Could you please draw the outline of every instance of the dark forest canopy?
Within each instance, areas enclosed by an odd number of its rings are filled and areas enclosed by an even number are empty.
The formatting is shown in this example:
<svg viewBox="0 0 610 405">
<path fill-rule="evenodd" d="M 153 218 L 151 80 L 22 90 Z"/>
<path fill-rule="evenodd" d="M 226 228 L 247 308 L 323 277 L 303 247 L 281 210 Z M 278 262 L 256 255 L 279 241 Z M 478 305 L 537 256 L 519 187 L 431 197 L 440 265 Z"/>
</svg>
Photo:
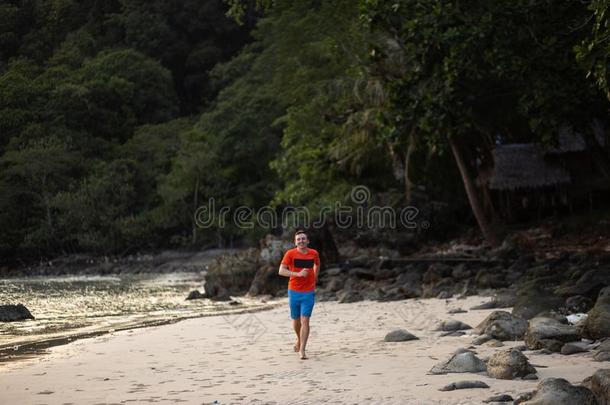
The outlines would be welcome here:
<svg viewBox="0 0 610 405">
<path fill-rule="evenodd" d="M 560 130 L 581 134 L 590 146 L 595 138 L 591 124 L 606 125 L 608 106 L 607 57 L 608 53 L 607 2 L 542 1 L 314 0 L 241 1 L 235 0 L 139 1 L 13 0 L 0 4 L 0 247 L 3 257 L 40 257 L 76 252 L 120 253 L 177 246 L 203 247 L 235 240 L 253 240 L 268 230 L 215 222 L 208 228 L 198 227 L 193 214 L 213 198 L 217 208 L 303 206 L 315 210 L 347 199 L 354 185 L 367 185 L 384 204 L 422 206 L 432 201 L 461 216 L 463 223 L 477 223 L 490 244 L 499 240 L 491 224 L 502 220 L 478 179 L 493 163 L 493 149 L 497 144 L 534 143 L 548 147 L 557 146 Z M 595 161 L 603 175 L 609 157 L 607 143 L 595 149 Z"/>
</svg>

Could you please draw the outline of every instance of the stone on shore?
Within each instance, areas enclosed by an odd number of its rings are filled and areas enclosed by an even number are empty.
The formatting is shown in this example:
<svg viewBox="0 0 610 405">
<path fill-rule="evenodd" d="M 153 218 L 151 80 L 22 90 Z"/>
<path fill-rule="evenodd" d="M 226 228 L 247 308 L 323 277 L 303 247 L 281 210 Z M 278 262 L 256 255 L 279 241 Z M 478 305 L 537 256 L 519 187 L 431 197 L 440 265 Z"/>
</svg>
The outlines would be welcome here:
<svg viewBox="0 0 610 405">
<path fill-rule="evenodd" d="M 417 340 L 418 338 L 409 332 L 403 329 L 397 329 L 390 332 L 384 337 L 384 341 L 389 342 L 400 342 L 413 340 Z"/>
<path fill-rule="evenodd" d="M 576 341 L 579 341 L 581 338 L 577 330 L 574 326 L 563 324 L 553 318 L 541 317 L 537 317 L 530 320 L 528 328 L 524 337 L 525 343 L 528 349 L 533 350 L 541 349 L 545 348 L 553 352 L 559 352 L 564 343 Z"/>
<path fill-rule="evenodd" d="M 446 361 L 437 364 L 430 370 L 430 374 L 464 373 L 469 372 L 475 373 L 485 371 L 486 367 L 485 363 L 472 352 L 463 352 L 461 353 L 455 354 Z"/>
<path fill-rule="evenodd" d="M 569 355 L 588 351 L 590 347 L 590 344 L 585 342 L 579 341 L 581 342 L 569 342 L 564 344 L 561 349 L 561 354 L 565 355 Z"/>
<path fill-rule="evenodd" d="M 205 296 L 207 295 L 203 294 L 197 290 L 192 290 L 188 295 L 186 299 L 186 300 L 203 299 L 207 297 Z"/>
<path fill-rule="evenodd" d="M 5 322 L 20 321 L 30 319 L 35 319 L 28 309 L 22 304 L 18 304 L 16 305 L 0 305 L 0 322 Z"/>
<path fill-rule="evenodd" d="M 530 364 L 526 356 L 521 351 L 514 349 L 508 349 L 496 353 L 490 357 L 487 363 L 487 371 L 489 376 L 498 379 L 507 379 L 511 380 L 520 377 L 522 378 L 528 375 L 536 373 L 536 369 Z"/>
<path fill-rule="evenodd" d="M 484 403 L 503 402 L 511 402 L 513 401 L 513 397 L 507 394 L 500 394 L 502 395 L 497 395 L 490 397 L 483 401 Z"/>
<path fill-rule="evenodd" d="M 440 331 L 449 332 L 462 330 L 471 329 L 472 327 L 460 321 L 454 320 L 447 320 L 441 322 L 436 326 L 434 330 L 436 331 Z"/>
<path fill-rule="evenodd" d="M 479 334 L 485 334 L 502 341 L 515 340 L 519 340 L 523 338 L 527 329 L 527 321 L 521 318 L 515 316 L 506 311 L 494 311 L 474 329 Z"/>
<path fill-rule="evenodd" d="M 461 381 L 451 383 L 438 390 L 441 391 L 450 391 L 462 389 L 483 388 L 490 388 L 487 384 L 481 381 L 475 380 L 467 380 Z"/>
<path fill-rule="evenodd" d="M 560 378 L 548 378 L 539 383 L 535 392 L 531 399 L 521 404 L 529 405 L 597 405 L 598 403 L 592 391 L 585 387 L 579 386 L 574 386 L 564 379 Z"/>
</svg>

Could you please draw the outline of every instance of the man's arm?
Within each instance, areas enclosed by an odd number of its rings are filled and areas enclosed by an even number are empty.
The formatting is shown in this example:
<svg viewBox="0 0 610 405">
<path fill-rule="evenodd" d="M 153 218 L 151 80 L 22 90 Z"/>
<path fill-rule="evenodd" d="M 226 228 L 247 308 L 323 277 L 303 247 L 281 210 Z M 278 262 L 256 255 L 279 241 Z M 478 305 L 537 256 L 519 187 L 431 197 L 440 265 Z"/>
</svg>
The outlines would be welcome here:
<svg viewBox="0 0 610 405">
<path fill-rule="evenodd" d="M 318 277 L 320 268 L 320 264 L 314 264 L 313 270 L 315 275 L 315 279 L 317 283 L 318 280 Z"/>
<path fill-rule="evenodd" d="M 294 272 L 289 270 L 288 266 L 284 264 L 280 264 L 279 270 L 278 273 L 280 276 L 291 277 L 304 277 L 306 274 L 306 270 L 302 270 L 301 272 Z"/>
</svg>

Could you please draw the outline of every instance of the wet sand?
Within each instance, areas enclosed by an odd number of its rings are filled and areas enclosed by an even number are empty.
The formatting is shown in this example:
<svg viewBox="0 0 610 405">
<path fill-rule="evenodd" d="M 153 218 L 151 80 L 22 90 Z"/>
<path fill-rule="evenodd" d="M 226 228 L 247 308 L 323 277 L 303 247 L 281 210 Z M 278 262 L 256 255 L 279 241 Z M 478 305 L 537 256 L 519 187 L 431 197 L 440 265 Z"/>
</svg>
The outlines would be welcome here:
<svg viewBox="0 0 610 405">
<path fill-rule="evenodd" d="M 445 359 L 459 347 L 469 347 L 474 335 L 443 337 L 432 330 L 438 320 L 455 319 L 465 322 L 474 327 L 494 310 L 475 310 L 449 316 L 446 311 L 459 307 L 466 310 L 489 299 L 482 297 L 470 297 L 463 300 L 417 299 L 384 303 L 366 301 L 357 303 L 317 302 L 314 310 L 307 353 L 310 359 L 301 361 L 293 349 L 295 336 L 290 324 L 287 305 L 261 312 L 198 318 L 160 326 L 111 333 L 47 349 L 47 354 L 19 361 L 0 364 L 0 404 L 110 404 L 145 403 L 230 404 L 236 403 L 259 404 L 472 404 L 497 394 L 517 395 L 534 389 L 538 381 L 498 380 L 480 374 L 427 375 L 434 364 Z M 604 364 L 593 362 L 590 353 L 541 355 L 526 351 L 526 355 L 537 368 L 539 378 L 561 377 L 577 384 Z M 437 390 L 445 385 L 459 380 L 480 380 L 489 384 L 490 389 L 471 389 L 443 392 Z M 385 334 L 396 328 L 405 328 L 421 339 L 409 342 L 389 343 L 383 341 Z M 475 348 L 479 357 L 484 358 L 501 349 L 482 345 Z M 523 342 L 506 342 L 505 347 L 515 346 Z"/>
</svg>

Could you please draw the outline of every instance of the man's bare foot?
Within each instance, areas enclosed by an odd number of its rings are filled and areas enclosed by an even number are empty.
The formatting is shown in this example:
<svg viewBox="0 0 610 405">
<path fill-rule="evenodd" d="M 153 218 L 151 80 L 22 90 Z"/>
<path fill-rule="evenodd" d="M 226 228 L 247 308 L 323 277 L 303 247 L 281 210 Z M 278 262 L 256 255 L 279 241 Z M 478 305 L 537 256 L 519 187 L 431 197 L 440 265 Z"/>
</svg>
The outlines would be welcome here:
<svg viewBox="0 0 610 405">
<path fill-rule="evenodd" d="M 304 352 L 300 352 L 300 359 L 303 360 L 308 359 L 308 358 Z"/>
<path fill-rule="evenodd" d="M 294 344 L 294 347 L 293 345 L 294 352 L 298 352 L 300 348 L 300 341 L 296 340 L 298 341 Z"/>
</svg>

